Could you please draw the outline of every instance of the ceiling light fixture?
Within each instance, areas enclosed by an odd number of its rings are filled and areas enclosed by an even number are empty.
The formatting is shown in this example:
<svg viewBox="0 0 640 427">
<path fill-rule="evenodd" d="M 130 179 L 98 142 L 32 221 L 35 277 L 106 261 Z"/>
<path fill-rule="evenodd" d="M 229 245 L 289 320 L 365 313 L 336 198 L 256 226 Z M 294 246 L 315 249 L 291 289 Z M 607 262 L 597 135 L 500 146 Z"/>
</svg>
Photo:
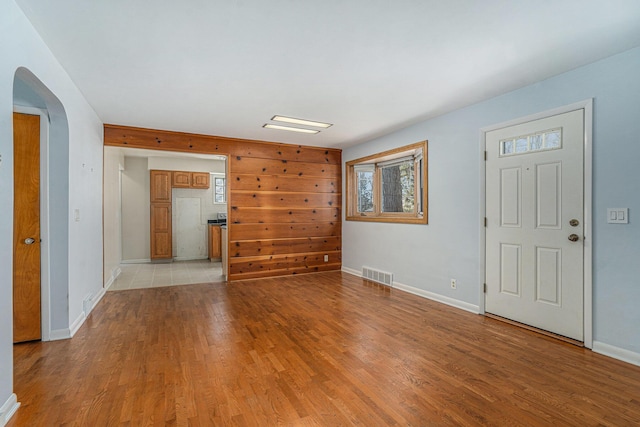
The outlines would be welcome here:
<svg viewBox="0 0 640 427">
<path fill-rule="evenodd" d="M 310 134 L 316 134 L 320 132 L 319 130 L 305 129 L 286 126 L 277 125 L 271 124 L 264 124 L 263 127 L 264 128 L 291 131 Z"/>
<path fill-rule="evenodd" d="M 315 127 L 326 128 L 331 127 L 332 124 L 314 121 L 299 119 L 284 116 L 276 115 L 270 120 L 289 123 L 302 125 Z"/>
</svg>

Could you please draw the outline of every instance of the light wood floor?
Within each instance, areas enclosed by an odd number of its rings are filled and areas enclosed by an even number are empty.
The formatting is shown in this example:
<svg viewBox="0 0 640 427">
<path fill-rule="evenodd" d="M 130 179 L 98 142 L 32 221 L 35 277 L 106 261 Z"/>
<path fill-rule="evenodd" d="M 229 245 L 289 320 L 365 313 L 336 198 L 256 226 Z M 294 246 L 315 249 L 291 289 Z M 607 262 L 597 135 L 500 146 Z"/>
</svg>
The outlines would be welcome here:
<svg viewBox="0 0 640 427">
<path fill-rule="evenodd" d="M 138 426 L 142 425 L 247 426 L 304 425 L 315 426 L 458 425 L 535 426 L 540 425 L 627 426 L 640 424 L 640 368 L 535 333 L 374 284 L 340 272 L 224 284 L 219 283 L 108 292 L 72 340 L 15 345 L 15 390 L 22 405 L 8 426 Z"/>
</svg>

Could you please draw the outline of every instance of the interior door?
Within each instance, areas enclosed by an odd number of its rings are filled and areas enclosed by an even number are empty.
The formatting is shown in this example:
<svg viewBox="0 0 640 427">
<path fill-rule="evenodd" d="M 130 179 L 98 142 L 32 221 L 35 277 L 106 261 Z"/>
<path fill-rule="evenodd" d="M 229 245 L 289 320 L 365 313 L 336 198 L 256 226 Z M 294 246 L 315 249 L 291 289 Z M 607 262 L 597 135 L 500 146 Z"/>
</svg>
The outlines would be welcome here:
<svg viewBox="0 0 640 427">
<path fill-rule="evenodd" d="M 584 189 L 584 109 L 570 112 L 486 133 L 486 209 L 487 215 L 486 244 L 486 312 L 494 314 L 580 341 L 584 341 L 584 279 L 583 275 L 584 251 Z"/>
<path fill-rule="evenodd" d="M 13 119 L 14 131 L 14 214 L 13 285 L 13 329 L 14 343 L 41 339 L 41 284 L 40 231 L 40 116 L 14 113 Z"/>
</svg>

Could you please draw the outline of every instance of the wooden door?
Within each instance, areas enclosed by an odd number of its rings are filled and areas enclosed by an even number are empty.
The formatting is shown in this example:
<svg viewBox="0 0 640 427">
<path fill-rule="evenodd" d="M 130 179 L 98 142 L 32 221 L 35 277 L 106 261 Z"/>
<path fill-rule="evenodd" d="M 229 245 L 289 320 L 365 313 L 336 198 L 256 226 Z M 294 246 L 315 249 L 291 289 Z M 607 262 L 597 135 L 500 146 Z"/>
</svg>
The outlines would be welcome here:
<svg viewBox="0 0 640 427">
<path fill-rule="evenodd" d="M 486 311 L 507 318 L 580 341 L 584 339 L 583 271 L 584 253 L 584 213 L 583 173 L 584 110 L 570 112 L 493 131 L 487 133 L 486 204 L 488 224 L 486 234 L 486 270 L 487 278 Z"/>
<path fill-rule="evenodd" d="M 172 175 L 170 171 L 152 170 L 150 172 L 150 256 L 151 260 L 164 260 L 172 258 L 172 204 L 171 183 Z"/>
<path fill-rule="evenodd" d="M 41 339 L 41 292 L 40 223 L 40 116 L 14 113 L 13 119 L 14 133 L 14 223 L 13 234 L 14 238 L 13 259 L 13 329 L 14 343 Z"/>
</svg>

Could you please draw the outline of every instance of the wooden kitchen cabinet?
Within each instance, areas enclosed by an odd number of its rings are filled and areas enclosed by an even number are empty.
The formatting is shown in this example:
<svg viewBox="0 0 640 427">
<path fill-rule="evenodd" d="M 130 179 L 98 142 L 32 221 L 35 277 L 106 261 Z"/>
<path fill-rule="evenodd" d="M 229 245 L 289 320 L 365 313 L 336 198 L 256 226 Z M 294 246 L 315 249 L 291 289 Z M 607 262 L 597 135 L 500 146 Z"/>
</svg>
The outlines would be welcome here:
<svg viewBox="0 0 640 427">
<path fill-rule="evenodd" d="M 172 173 L 172 187 L 177 188 L 191 188 L 192 182 L 192 172 L 174 171 Z"/>
<path fill-rule="evenodd" d="M 172 198 L 171 190 L 172 184 L 171 172 L 162 170 L 150 170 L 150 203 L 172 203 Z"/>
<path fill-rule="evenodd" d="M 171 171 L 151 170 L 150 173 L 150 256 L 151 260 L 163 260 L 172 258 L 172 218 L 171 211 L 172 207 L 171 180 Z"/>
<path fill-rule="evenodd" d="M 221 248 L 221 228 L 219 224 L 210 224 L 208 228 L 209 228 L 209 260 L 220 259 L 222 255 Z"/>
<path fill-rule="evenodd" d="M 210 187 L 210 172 L 191 172 L 191 188 L 206 189 Z"/>
<path fill-rule="evenodd" d="M 196 172 L 176 171 L 172 171 L 172 187 L 177 188 L 183 188 L 206 189 L 210 188 L 210 176 L 209 172 Z"/>
</svg>

